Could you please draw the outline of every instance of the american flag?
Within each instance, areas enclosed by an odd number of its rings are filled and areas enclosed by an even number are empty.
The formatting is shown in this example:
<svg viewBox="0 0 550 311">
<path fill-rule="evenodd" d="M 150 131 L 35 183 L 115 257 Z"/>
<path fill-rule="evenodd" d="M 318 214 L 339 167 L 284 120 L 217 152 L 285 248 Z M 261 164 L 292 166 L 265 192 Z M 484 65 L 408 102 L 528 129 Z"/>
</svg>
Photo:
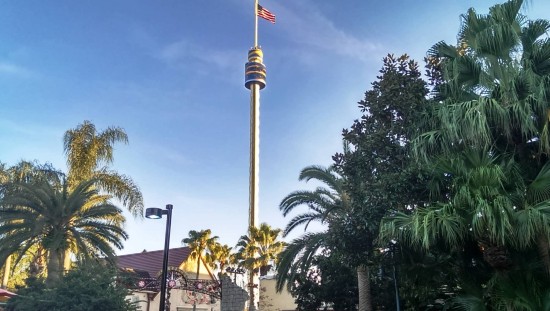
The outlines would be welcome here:
<svg viewBox="0 0 550 311">
<path fill-rule="evenodd" d="M 257 12 L 257 16 L 258 16 L 267 20 L 271 22 L 271 23 L 275 23 L 275 15 L 260 5 L 258 3 Z"/>
</svg>

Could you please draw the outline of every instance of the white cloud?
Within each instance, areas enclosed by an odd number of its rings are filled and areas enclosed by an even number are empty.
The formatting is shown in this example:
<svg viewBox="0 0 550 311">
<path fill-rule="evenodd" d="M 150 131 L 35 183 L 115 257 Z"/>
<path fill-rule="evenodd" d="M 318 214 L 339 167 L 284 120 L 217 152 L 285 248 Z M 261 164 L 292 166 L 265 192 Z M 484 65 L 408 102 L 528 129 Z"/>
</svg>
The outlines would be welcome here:
<svg viewBox="0 0 550 311">
<path fill-rule="evenodd" d="M 149 159 L 153 159 L 159 163 L 167 163 L 166 165 L 173 167 L 180 166 L 184 166 L 189 165 L 193 163 L 183 152 L 179 152 L 173 148 L 165 146 L 165 145 L 148 141 L 141 144 L 140 149 L 140 153 L 144 154 Z"/>
<path fill-rule="evenodd" d="M 205 47 L 184 40 L 180 40 L 163 46 L 157 54 L 158 58 L 163 61 L 174 64 L 186 63 L 190 60 L 194 60 L 204 64 L 214 65 L 218 68 L 226 69 L 234 67 L 236 63 L 240 65 L 242 61 L 243 57 L 241 52 L 225 50 L 218 50 Z"/>
<path fill-rule="evenodd" d="M 332 20 L 317 9 L 317 4 L 313 1 L 306 1 L 298 3 L 294 2 L 292 9 L 288 3 L 282 4 L 274 2 L 270 5 L 270 10 L 277 14 L 278 21 L 275 27 L 279 27 L 287 33 L 287 38 L 297 43 L 318 49 L 364 61 L 368 60 L 373 51 L 378 51 L 384 48 L 380 44 L 371 40 L 355 36 L 337 27 Z"/>
<path fill-rule="evenodd" d="M 132 26 L 129 31 L 130 37 L 132 42 L 141 48 L 145 50 L 148 55 L 170 66 L 180 68 L 188 68 L 194 64 L 194 73 L 207 74 L 211 74 L 211 71 L 221 70 L 235 71 L 237 65 L 240 66 L 245 58 L 246 54 L 243 55 L 242 51 L 233 51 L 226 49 L 216 49 L 187 40 L 186 38 L 167 43 L 154 36 L 144 29 L 137 26 Z"/>
<path fill-rule="evenodd" d="M 26 122 L 19 120 L 17 122 L 3 117 L 0 121 L 0 125 L 1 133 L 8 135 L 15 136 L 21 136 L 21 135 L 34 138 L 45 137 L 51 138 L 53 137 L 58 138 L 60 133 L 63 133 L 63 129 L 56 126 L 39 124 L 35 122 L 30 121 Z"/>
<path fill-rule="evenodd" d="M 34 76 L 33 72 L 21 66 L 12 63 L 0 61 L 0 75 L 7 75 L 19 77 L 26 78 Z"/>
</svg>

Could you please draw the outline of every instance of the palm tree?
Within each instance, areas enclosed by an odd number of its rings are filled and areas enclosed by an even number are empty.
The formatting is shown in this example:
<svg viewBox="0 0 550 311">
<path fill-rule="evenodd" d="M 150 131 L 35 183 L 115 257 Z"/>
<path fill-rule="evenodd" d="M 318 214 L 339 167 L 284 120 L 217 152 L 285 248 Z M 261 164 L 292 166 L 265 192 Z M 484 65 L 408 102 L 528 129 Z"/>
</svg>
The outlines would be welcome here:
<svg viewBox="0 0 550 311">
<path fill-rule="evenodd" d="M 35 182 L 39 180 L 47 180 L 55 184 L 60 183 L 65 174 L 55 169 L 49 164 L 40 164 L 35 161 L 31 162 L 22 160 L 15 165 L 9 167 L 2 163 L 0 163 L 0 197 L 6 195 L 9 189 L 8 184 L 16 182 Z M 2 281 L 2 287 L 4 288 L 8 286 L 8 282 L 12 273 L 10 270 L 16 267 L 12 267 L 12 255 L 7 257 L 4 265 Z M 34 262 L 41 259 L 35 254 L 30 256 L 32 257 L 31 261 Z M 25 253 L 21 256 L 27 256 Z"/>
<path fill-rule="evenodd" d="M 462 256 L 480 256 L 469 261 L 479 268 L 486 262 L 496 271 L 489 269 L 489 277 L 481 281 L 482 297 L 498 298 L 502 296 L 498 291 L 498 277 L 506 276 L 518 267 L 518 258 L 527 257 L 534 260 L 532 249 L 538 247 L 539 257 L 545 266 L 545 270 L 550 273 L 548 193 L 550 186 L 548 178 L 548 156 L 550 149 L 548 114 L 549 109 L 548 88 L 550 81 L 550 44 L 545 36 L 550 28 L 550 22 L 546 20 L 528 20 L 521 12 L 524 0 L 511 0 L 491 7 L 488 14 L 479 14 L 472 8 L 461 17 L 461 26 L 456 47 L 440 41 L 428 53 L 430 63 L 442 74 L 434 94 L 438 100 L 433 107 L 433 113 L 424 131 L 413 143 L 416 155 L 429 165 L 436 162 L 434 178 L 440 181 L 435 183 L 433 200 L 429 206 L 405 213 L 398 213 L 384 221 L 381 231 L 382 238 L 391 239 L 425 250 L 442 247 Z M 491 301 L 490 305 L 497 305 L 497 301 Z M 529 290 L 536 287 L 533 283 Z"/>
<path fill-rule="evenodd" d="M 127 135 L 123 129 L 119 127 L 109 127 L 103 131 L 98 132 L 94 124 L 89 121 L 85 121 L 74 129 L 66 131 L 64 137 L 64 150 L 67 158 L 68 172 L 68 182 L 70 187 L 76 186 L 80 181 L 92 178 L 97 179 L 96 183 L 100 189 L 120 200 L 125 207 L 135 216 L 141 216 L 143 213 L 143 199 L 139 188 L 131 178 L 115 171 L 109 170 L 108 166 L 114 161 L 114 144 L 118 142 L 127 143 L 128 139 Z"/>
<path fill-rule="evenodd" d="M 492 156 L 515 162 L 521 169 L 521 175 L 516 176 L 521 182 L 523 188 L 544 174 L 550 148 L 550 131 L 548 117 L 550 106 L 548 100 L 550 81 L 550 43 L 545 37 L 550 29 L 550 22 L 546 20 L 529 20 L 520 13 L 524 0 L 510 0 L 490 8 L 489 14 L 479 14 L 472 8 L 462 16 L 461 29 L 458 36 L 459 44 L 455 46 L 442 42 L 437 43 L 429 52 L 430 57 L 441 69 L 443 81 L 436 90 L 443 103 L 435 107 L 433 122 L 428 130 L 415 141 L 415 149 L 419 155 L 429 162 L 433 160 L 430 155 L 450 157 L 454 154 L 467 154 L 469 149 L 484 150 Z M 529 209 L 522 214 L 533 216 L 527 218 L 527 232 L 537 232 L 536 242 L 539 246 L 539 252 L 550 275 L 550 249 L 547 231 L 541 221 L 534 222 L 535 210 Z M 530 204 L 545 204 L 539 197 L 537 201 L 530 200 Z M 521 216 L 517 221 L 526 218 Z"/>
<path fill-rule="evenodd" d="M 442 41 L 434 45 L 428 53 L 430 61 L 437 65 L 442 74 L 442 82 L 436 88 L 436 94 L 443 101 L 443 105 L 436 105 L 436 117 L 428 131 L 417 140 L 417 150 L 424 154 L 442 150 L 448 153 L 465 146 L 492 146 L 499 152 L 513 152 L 517 161 L 540 162 L 534 166 L 532 175 L 536 175 L 536 171 L 546 159 L 546 155 L 550 150 L 549 132 L 547 119 L 548 105 L 548 87 L 550 83 L 550 44 L 545 37 L 550 28 L 550 22 L 546 20 L 529 20 L 520 13 L 524 0 L 512 0 L 491 7 L 488 15 L 479 14 L 472 8 L 462 16 L 461 29 L 458 36 L 459 43 L 455 46 Z"/>
<path fill-rule="evenodd" d="M 284 247 L 284 242 L 278 240 L 281 230 L 272 228 L 267 223 L 263 223 L 258 227 L 250 227 L 248 234 L 241 236 L 237 244 L 237 257 L 240 262 L 239 266 L 246 268 L 250 271 L 249 280 L 250 278 L 250 284 L 254 284 L 255 275 L 259 272 L 261 276 L 266 275 L 273 263 L 277 263 L 278 257 Z M 249 293 L 250 297 L 250 306 L 253 306 L 255 299 L 254 291 L 252 287 Z"/>
<path fill-rule="evenodd" d="M 305 233 L 300 237 L 293 240 L 289 243 L 281 253 L 279 261 L 277 265 L 277 278 L 276 289 L 280 293 L 286 284 L 289 291 L 291 286 L 297 279 L 301 273 L 306 272 L 310 269 L 315 256 L 323 249 L 328 248 L 327 241 L 329 239 L 328 232 Z"/>
<path fill-rule="evenodd" d="M 67 185 L 70 192 L 81 182 L 92 178 L 96 180 L 93 185 L 103 192 L 120 200 L 130 211 L 135 216 L 142 216 L 143 204 L 142 195 L 138 187 L 131 178 L 108 169 L 108 165 L 113 162 L 113 147 L 116 142 L 127 143 L 128 139 L 124 130 L 118 127 L 110 127 L 104 131 L 97 132 L 95 126 L 90 121 L 85 121 L 75 128 L 67 131 L 64 137 L 64 146 L 68 167 Z M 18 164 L 8 168 L 3 164 L 0 168 L 0 181 L 6 182 L 21 181 L 30 181 L 39 178 L 48 180 L 53 184 L 61 184 L 66 175 L 47 164 L 43 165 L 33 162 L 22 161 Z M 64 257 L 64 268 L 68 269 L 70 265 L 70 256 L 71 252 L 77 255 L 76 250 L 68 248 Z M 113 221 L 122 221 L 121 215 L 114 215 Z M 7 269 L 3 275 L 8 276 Z"/>
<path fill-rule="evenodd" d="M 205 251 L 213 247 L 217 240 L 219 236 L 211 236 L 211 230 L 209 229 L 198 231 L 192 230 L 188 232 L 189 237 L 182 240 L 182 243 L 187 244 L 191 251 L 190 256 L 189 256 L 191 260 L 197 260 L 197 266 L 196 279 L 198 280 L 199 278 L 201 262 L 203 261 L 203 255 Z M 196 301 L 193 306 L 193 310 L 196 310 Z"/>
<path fill-rule="evenodd" d="M 305 231 L 311 222 L 328 223 L 332 217 L 341 217 L 342 212 L 349 210 L 350 206 L 350 200 L 348 195 L 344 189 L 345 179 L 338 173 L 334 167 L 309 166 L 301 170 L 298 180 L 308 182 L 312 180 L 323 183 L 328 188 L 318 187 L 314 191 L 302 190 L 293 192 L 285 197 L 280 204 L 280 209 L 285 217 L 298 206 L 307 206 L 310 211 L 296 216 L 290 220 L 285 229 L 282 235 L 286 236 L 297 227 L 305 224 Z"/>
<path fill-rule="evenodd" d="M 277 278 L 277 290 L 281 291 L 286 283 L 290 286 L 299 273 L 308 270 L 315 254 L 325 248 L 338 247 L 343 254 L 352 254 L 358 250 L 335 245 L 342 232 L 338 229 L 341 224 L 349 223 L 352 219 L 351 198 L 345 189 L 346 179 L 338 173 L 335 167 L 308 166 L 301 171 L 299 180 L 308 182 L 314 180 L 322 183 L 325 187 L 321 186 L 312 191 L 308 190 L 295 191 L 285 197 L 280 204 L 280 209 L 285 217 L 297 207 L 302 206 L 307 206 L 309 211 L 298 215 L 292 218 L 287 225 L 284 231 L 284 237 L 300 225 L 305 225 L 305 231 L 311 222 L 318 222 L 329 226 L 325 232 L 307 233 L 292 241 L 281 254 L 281 258 L 277 267 L 278 271 Z M 370 272 L 365 261 L 355 266 L 358 279 L 359 311 L 372 310 L 372 303 L 370 291 Z"/>
<path fill-rule="evenodd" d="M 232 248 L 225 244 L 223 246 L 221 243 L 215 242 L 209 249 L 206 255 L 206 261 L 212 264 L 212 267 L 219 270 L 219 275 L 225 274 L 225 267 L 230 264 L 234 261 L 234 255 L 235 254 L 231 253 Z"/>
<path fill-rule="evenodd" d="M 109 165 L 113 163 L 114 157 L 114 146 L 116 142 L 127 143 L 128 139 L 127 135 L 123 129 L 119 127 L 109 127 L 103 131 L 98 132 L 94 124 L 86 120 L 75 128 L 67 130 L 64 135 L 64 151 L 67 158 L 68 172 L 67 176 L 69 188 L 76 186 L 81 181 L 93 178 L 98 181 L 94 184 L 102 191 L 116 198 L 135 216 L 142 216 L 143 212 L 143 198 L 138 186 L 130 177 L 109 169 Z M 65 269 L 70 269 L 70 253 L 75 251 L 68 249 L 65 255 L 64 264 Z"/>
<path fill-rule="evenodd" d="M 192 230 L 188 232 L 189 237 L 182 240 L 182 243 L 187 244 L 191 251 L 190 255 L 190 259 L 197 260 L 197 266 L 196 279 L 199 279 L 200 267 L 205 251 L 212 248 L 215 244 L 219 236 L 211 236 L 211 230 L 209 229 L 198 231 Z"/>
<path fill-rule="evenodd" d="M 47 276 L 46 282 L 50 286 L 60 279 L 63 272 L 63 257 L 66 251 L 71 247 L 75 248 L 83 259 L 87 259 L 103 257 L 112 262 L 116 256 L 113 247 L 122 249 L 122 241 L 126 239 L 127 235 L 121 227 L 123 220 L 120 209 L 109 202 L 106 196 L 100 194 L 94 185 L 96 181 L 92 179 L 80 182 L 70 191 L 67 182 L 60 184 L 53 184 L 45 180 L 38 180 L 34 182 L 16 182 L 8 184 L 8 190 L 0 201 L 0 260 L 3 264 L 9 255 L 17 254 L 16 263 L 32 246 L 37 245 L 47 252 L 47 260 L 46 264 Z"/>
<path fill-rule="evenodd" d="M 257 227 L 250 227 L 248 235 L 241 236 L 237 244 L 238 249 L 237 254 L 241 261 L 241 266 L 245 267 L 251 270 L 259 270 L 261 276 L 265 276 L 271 267 L 271 264 L 277 261 L 279 253 L 283 250 L 284 242 L 278 240 L 281 230 L 279 229 L 274 229 L 266 223 L 262 223 L 259 228 Z"/>
<path fill-rule="evenodd" d="M 477 275 L 488 274 L 477 280 L 482 284 L 462 285 L 463 288 L 478 287 L 480 302 L 495 305 L 506 305 L 515 303 L 510 297 L 514 294 L 525 295 L 527 290 L 534 295 L 541 295 L 548 287 L 548 277 L 541 271 L 547 271 L 549 258 L 543 254 L 539 255 L 545 269 L 541 269 L 539 260 L 534 260 L 541 237 L 547 238 L 550 234 L 550 164 L 545 165 L 535 180 L 525 185 L 520 167 L 513 161 L 504 161 L 484 150 L 477 151 L 469 150 L 450 158 L 443 160 L 436 166 L 439 176 L 453 176 L 445 199 L 434 202 L 429 206 L 417 209 L 411 213 L 397 213 L 383 221 L 380 234 L 382 240 L 394 239 L 402 243 L 427 252 L 436 249 L 440 249 L 458 259 L 455 264 L 463 277 L 462 284 L 467 283 L 473 268 L 484 273 L 473 273 Z M 530 283 L 532 285 L 514 292 L 501 293 L 503 282 L 508 279 L 515 280 L 517 286 Z M 527 276 L 527 272 L 545 276 L 533 278 L 537 280 L 520 283 L 520 276 Z M 460 302 L 468 301 L 470 296 L 461 296 Z M 492 269 L 484 269 L 488 264 Z"/>
<path fill-rule="evenodd" d="M 507 167 L 499 162 L 497 158 L 491 156 L 484 150 L 475 152 L 470 150 L 451 158 L 446 158 L 441 160 L 435 170 L 435 174 L 453 177 L 450 185 L 449 201 L 441 201 L 424 208 L 418 208 L 412 213 L 396 212 L 393 216 L 386 218 L 381 227 L 380 237 L 384 240 L 395 238 L 404 243 L 428 250 L 441 240 L 451 249 L 464 247 L 463 243 L 472 240 L 482 243 L 486 246 L 504 246 L 516 239 L 513 233 L 513 217 L 515 205 L 508 195 L 508 186 L 511 177 Z"/>
<path fill-rule="evenodd" d="M 321 182 L 329 188 L 319 187 L 313 191 L 307 190 L 294 191 L 283 199 L 279 207 L 285 217 L 296 208 L 302 206 L 306 206 L 310 209 L 306 212 L 293 217 L 289 222 L 284 230 L 283 235 L 285 237 L 290 233 L 301 225 L 305 226 L 304 231 L 306 231 L 311 222 L 317 222 L 321 224 L 327 224 L 329 218 L 341 212 L 348 203 L 341 200 L 342 194 L 345 198 L 343 187 L 343 178 L 336 173 L 332 167 L 326 168 L 318 166 L 308 166 L 302 170 L 299 176 L 300 181 L 306 181 L 315 180 Z M 295 239 L 285 247 L 284 251 L 281 253 L 280 260 L 277 266 L 277 290 L 281 291 L 286 283 L 290 287 L 299 273 L 307 271 L 315 254 L 327 246 L 330 236 L 328 231 L 314 233 L 306 233 L 299 238 Z"/>
</svg>

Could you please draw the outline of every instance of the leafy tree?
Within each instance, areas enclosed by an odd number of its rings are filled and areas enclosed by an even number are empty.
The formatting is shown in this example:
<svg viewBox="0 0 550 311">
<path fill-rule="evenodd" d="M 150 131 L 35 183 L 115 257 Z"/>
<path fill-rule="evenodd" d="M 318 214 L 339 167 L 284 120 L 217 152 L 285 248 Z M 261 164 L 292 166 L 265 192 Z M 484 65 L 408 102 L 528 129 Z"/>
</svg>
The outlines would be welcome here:
<svg viewBox="0 0 550 311">
<path fill-rule="evenodd" d="M 133 311 L 137 310 L 137 306 L 126 298 L 131 292 L 119 282 L 113 282 L 117 275 L 115 268 L 110 268 L 94 263 L 87 262 L 78 266 L 60 279 L 53 288 L 46 286 L 43 280 L 35 278 L 28 278 L 26 287 L 21 288 L 17 291 L 18 295 L 9 300 L 7 306 L 7 310 L 12 311 L 86 311 L 99 310 L 122 311 Z"/>
<path fill-rule="evenodd" d="M 426 104 L 426 97 L 428 90 L 416 63 L 406 55 L 397 57 L 389 55 L 384 58 L 384 63 L 377 81 L 372 83 L 372 88 L 365 93 L 365 97 L 359 104 L 362 115 L 350 128 L 343 131 L 344 141 L 349 149 L 334 157 L 336 165 L 345 177 L 344 189 L 350 198 L 349 216 L 333 223 L 333 242 L 335 249 L 344 256 L 349 264 L 357 268 L 358 276 L 364 281 L 359 281 L 359 310 L 373 310 L 373 304 L 370 285 L 373 278 L 368 268 L 376 261 L 376 241 L 379 231 L 379 226 L 383 217 L 396 211 L 410 209 L 422 204 L 427 197 L 427 190 L 422 186 L 426 175 L 410 154 L 410 141 L 417 135 L 418 127 L 417 122 L 422 118 Z"/>
<path fill-rule="evenodd" d="M 66 131 L 63 140 L 68 169 L 67 178 L 69 189 L 71 189 L 81 182 L 92 178 L 96 180 L 95 186 L 105 193 L 118 199 L 135 217 L 143 215 L 143 198 L 138 186 L 130 177 L 109 169 L 109 165 L 113 163 L 114 159 L 114 146 L 116 142 L 127 143 L 128 139 L 127 135 L 123 129 L 119 127 L 109 127 L 103 131 L 98 132 L 94 124 L 86 120 L 75 128 Z M 68 270 L 70 267 L 70 253 L 76 253 L 75 249 L 68 249 L 64 255 L 63 261 L 64 269 Z"/>
<path fill-rule="evenodd" d="M 121 210 L 107 201 L 105 196 L 99 194 L 94 186 L 95 180 L 84 181 L 77 185 L 73 190 L 69 191 L 68 184 L 54 185 L 45 180 L 39 180 L 35 182 L 15 182 L 7 185 L 8 189 L 0 202 L 0 262 L 4 262 L 9 255 L 16 254 L 16 263 L 32 247 L 37 245 L 47 253 L 47 275 L 46 284 L 53 285 L 63 275 L 63 256 L 66 250 L 72 247 L 78 250 L 78 254 L 84 258 L 104 257 L 111 262 L 115 256 L 114 247 L 121 249 L 122 243 L 127 237 L 121 226 L 124 219 L 121 215 Z"/>
<path fill-rule="evenodd" d="M 356 271 L 345 265 L 342 265 L 341 258 L 330 254 L 328 251 L 322 254 L 316 255 L 312 262 L 312 266 L 309 270 L 301 272 L 291 286 L 290 291 L 295 298 L 299 310 L 316 310 L 322 306 L 329 306 L 334 310 L 355 310 L 358 302 Z"/>
</svg>

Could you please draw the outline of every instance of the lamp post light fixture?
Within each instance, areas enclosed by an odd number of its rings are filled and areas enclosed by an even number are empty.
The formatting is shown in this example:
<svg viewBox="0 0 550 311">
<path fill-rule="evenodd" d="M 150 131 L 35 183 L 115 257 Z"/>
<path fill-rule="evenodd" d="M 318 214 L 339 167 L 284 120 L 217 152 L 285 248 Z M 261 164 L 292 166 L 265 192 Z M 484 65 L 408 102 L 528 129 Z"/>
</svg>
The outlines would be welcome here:
<svg viewBox="0 0 550 311">
<path fill-rule="evenodd" d="M 173 205 L 171 204 L 166 204 L 166 209 L 154 208 L 155 207 L 146 209 L 145 217 L 151 219 L 158 219 L 162 218 L 162 215 L 167 215 L 165 238 L 164 250 L 163 257 L 162 274 L 161 281 L 161 296 L 160 300 L 159 311 L 166 311 L 166 290 L 167 276 L 168 264 L 169 246 L 171 226 L 171 222 Z"/>
<path fill-rule="evenodd" d="M 227 269 L 226 267 L 226 272 L 233 274 L 234 278 L 234 283 L 236 283 L 236 280 L 237 274 L 243 274 L 247 271 L 246 270 L 242 268 L 238 268 L 228 267 Z"/>
</svg>

